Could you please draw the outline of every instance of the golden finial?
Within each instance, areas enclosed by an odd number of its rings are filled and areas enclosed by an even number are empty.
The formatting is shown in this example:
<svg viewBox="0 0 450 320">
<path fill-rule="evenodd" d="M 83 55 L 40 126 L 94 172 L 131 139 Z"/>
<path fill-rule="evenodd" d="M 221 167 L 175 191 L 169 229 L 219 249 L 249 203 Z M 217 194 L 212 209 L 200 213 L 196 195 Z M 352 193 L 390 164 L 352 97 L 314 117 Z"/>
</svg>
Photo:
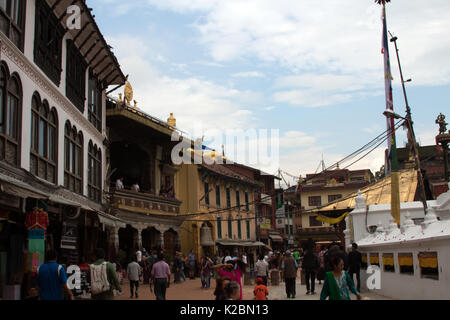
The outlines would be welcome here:
<svg viewBox="0 0 450 320">
<path fill-rule="evenodd" d="M 138 108 L 137 105 L 137 101 L 136 100 L 132 100 L 134 101 L 134 108 L 138 109 L 136 108 Z"/>
<path fill-rule="evenodd" d="M 176 120 L 173 114 L 174 113 L 170 113 L 170 116 L 167 121 L 168 124 L 174 127 L 176 127 Z"/>
<path fill-rule="evenodd" d="M 130 83 L 127 80 L 124 91 L 125 97 L 125 101 L 127 105 L 128 103 L 130 106 L 133 99 L 133 89 Z"/>
<path fill-rule="evenodd" d="M 123 102 L 122 93 L 119 93 L 119 101 L 122 102 Z"/>
</svg>

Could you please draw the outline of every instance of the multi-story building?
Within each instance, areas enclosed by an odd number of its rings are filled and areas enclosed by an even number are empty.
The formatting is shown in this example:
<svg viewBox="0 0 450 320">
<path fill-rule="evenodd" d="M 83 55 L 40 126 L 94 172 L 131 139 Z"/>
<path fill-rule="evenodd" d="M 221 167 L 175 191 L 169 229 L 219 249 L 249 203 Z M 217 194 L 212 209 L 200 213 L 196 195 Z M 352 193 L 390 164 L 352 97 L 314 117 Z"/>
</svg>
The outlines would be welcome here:
<svg viewBox="0 0 450 320">
<path fill-rule="evenodd" d="M 279 246 L 283 243 L 283 239 L 280 233 L 277 229 L 276 210 L 277 212 L 277 195 L 281 191 L 275 189 L 275 180 L 281 180 L 281 179 L 273 175 L 264 172 L 258 169 L 244 165 L 235 163 L 229 166 L 230 168 L 241 175 L 246 176 L 258 182 L 260 186 L 255 194 L 257 222 L 257 237 L 259 241 L 261 241 L 267 245 L 273 246 L 274 244 Z"/>
<path fill-rule="evenodd" d="M 259 183 L 245 175 L 240 174 L 228 165 L 216 163 L 210 164 L 204 162 L 200 164 L 183 164 L 180 169 L 178 177 L 180 185 L 179 198 L 182 202 L 181 210 L 186 216 L 186 220 L 182 227 L 182 236 L 181 245 L 183 253 L 189 253 L 192 249 L 198 258 L 206 254 L 214 254 L 219 250 L 223 253 L 226 249 L 231 253 L 244 250 L 255 255 L 256 249 L 263 244 L 257 241 L 256 228 L 255 195 L 259 187 Z M 219 157 L 216 152 L 203 153 L 203 157 Z"/>
<path fill-rule="evenodd" d="M 374 177 L 372 173 L 369 169 L 352 171 L 339 169 L 332 171 L 325 171 L 320 174 L 307 174 L 306 180 L 300 181 L 297 191 L 300 197 L 300 207 L 301 227 L 297 226 L 297 237 L 300 242 L 306 241 L 310 238 L 319 242 L 339 241 L 339 238 L 334 228 L 330 225 L 317 220 L 317 213 L 314 213 L 315 209 L 319 208 L 348 195 L 368 185 L 374 181 Z"/>
<path fill-rule="evenodd" d="M 2 282 L 8 293 L 17 289 L 44 259 L 44 249 L 56 249 L 68 263 L 78 263 L 81 257 L 88 257 L 94 247 L 106 245 L 107 235 L 100 230 L 100 217 L 116 221 L 103 212 L 105 201 L 103 194 L 105 175 L 106 134 L 105 119 L 105 90 L 110 85 L 121 85 L 125 83 L 125 78 L 115 57 L 102 35 L 85 1 L 35 0 L 0 0 L 0 190 L 0 243 L 1 261 L 12 261 L 13 257 L 21 256 L 31 240 L 39 242 L 39 249 L 29 253 L 27 269 L 16 264 L 9 265 L 7 273 L 1 268 Z M 27 229 L 46 230 L 45 234 L 35 231 L 29 233 Z M 73 11 L 78 11 L 81 16 L 74 16 Z"/>
<path fill-rule="evenodd" d="M 126 89 L 126 101 L 119 99 L 108 98 L 106 114 L 109 135 L 107 163 L 108 167 L 107 186 L 109 190 L 111 214 L 118 218 L 124 223 L 120 226 L 111 225 L 115 240 L 114 245 L 116 250 L 120 248 L 126 254 L 120 258 L 126 257 L 131 258 L 137 247 L 147 249 L 162 249 L 172 257 L 180 247 L 180 226 L 183 221 L 180 210 L 181 202 L 178 198 L 180 186 L 177 177 L 178 167 L 173 164 L 171 158 L 171 153 L 175 143 L 170 140 L 174 131 L 180 132 L 176 129 L 176 122 L 169 123 L 158 119 L 129 104 L 132 99 L 132 95 L 128 96 L 133 91 L 128 83 Z M 116 181 L 122 179 L 123 188 L 117 187 Z"/>
</svg>

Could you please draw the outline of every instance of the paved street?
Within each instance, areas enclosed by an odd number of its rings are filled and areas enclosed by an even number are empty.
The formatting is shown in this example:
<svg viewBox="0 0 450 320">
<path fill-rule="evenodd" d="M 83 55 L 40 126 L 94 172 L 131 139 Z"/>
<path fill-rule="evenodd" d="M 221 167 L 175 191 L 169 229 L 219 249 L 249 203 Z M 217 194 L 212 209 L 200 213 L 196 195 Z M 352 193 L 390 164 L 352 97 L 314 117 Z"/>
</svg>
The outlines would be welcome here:
<svg viewBox="0 0 450 320">
<path fill-rule="evenodd" d="M 167 292 L 167 300 L 186 300 L 191 301 L 214 300 L 215 298 L 213 294 L 215 286 L 215 282 L 211 281 L 211 289 L 202 289 L 200 279 L 196 278 L 195 280 L 188 280 L 179 284 L 173 284 L 172 282 Z M 155 294 L 150 292 L 149 285 L 142 285 L 139 289 L 139 298 L 130 299 L 130 294 L 128 281 L 124 281 L 123 292 L 121 296 L 116 297 L 117 300 L 155 300 Z M 316 295 L 306 295 L 306 286 L 300 284 L 300 279 L 297 282 L 297 295 L 295 300 L 319 300 L 322 287 L 322 285 L 316 284 Z M 282 283 L 278 286 L 269 286 L 269 300 L 287 300 L 286 296 L 284 283 Z M 370 299 L 371 300 L 391 300 L 390 298 L 384 297 L 373 293 L 363 292 L 362 296 Z M 253 286 L 245 286 L 243 292 L 244 300 L 253 300 Z"/>
</svg>

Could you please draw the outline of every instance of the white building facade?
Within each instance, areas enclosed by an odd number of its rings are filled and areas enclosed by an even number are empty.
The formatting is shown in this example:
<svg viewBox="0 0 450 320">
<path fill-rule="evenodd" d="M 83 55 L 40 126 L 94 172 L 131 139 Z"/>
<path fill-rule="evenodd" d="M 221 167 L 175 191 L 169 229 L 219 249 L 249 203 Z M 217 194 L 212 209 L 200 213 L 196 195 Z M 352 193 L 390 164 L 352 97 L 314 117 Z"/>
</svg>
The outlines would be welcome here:
<svg viewBox="0 0 450 320">
<path fill-rule="evenodd" d="M 426 216 L 421 202 L 401 203 L 401 224 L 399 228 L 392 218 L 390 212 L 390 205 L 375 205 L 367 207 L 364 198 L 360 194 L 356 199 L 356 207 L 346 219 L 347 229 L 344 233 L 346 237 L 346 246 L 350 250 L 352 242 L 358 243 L 359 250 L 363 255 L 363 267 L 361 271 L 361 288 L 373 290 L 377 293 L 394 299 L 407 300 L 450 299 L 450 192 L 446 192 L 435 200 L 427 202 L 428 208 Z M 379 269 L 379 273 L 372 273 L 372 268 Z"/>
</svg>

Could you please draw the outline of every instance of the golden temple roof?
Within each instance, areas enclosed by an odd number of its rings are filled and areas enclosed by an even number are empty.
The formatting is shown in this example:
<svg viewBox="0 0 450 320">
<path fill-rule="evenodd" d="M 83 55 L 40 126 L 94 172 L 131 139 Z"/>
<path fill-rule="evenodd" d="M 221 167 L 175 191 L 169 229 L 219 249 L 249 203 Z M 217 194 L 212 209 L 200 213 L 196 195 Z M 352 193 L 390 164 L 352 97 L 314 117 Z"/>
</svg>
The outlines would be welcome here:
<svg viewBox="0 0 450 320">
<path fill-rule="evenodd" d="M 361 189 L 362 194 L 366 200 L 366 205 L 389 204 L 391 203 L 391 177 L 389 176 L 373 184 L 367 186 Z M 416 190 L 418 185 L 417 171 L 413 169 L 411 170 L 404 170 L 399 172 L 400 186 L 400 202 L 413 202 L 415 199 Z M 355 192 L 344 197 L 345 199 L 338 201 L 316 211 L 321 212 L 340 210 L 351 210 L 355 208 L 355 198 L 359 192 Z"/>
</svg>

